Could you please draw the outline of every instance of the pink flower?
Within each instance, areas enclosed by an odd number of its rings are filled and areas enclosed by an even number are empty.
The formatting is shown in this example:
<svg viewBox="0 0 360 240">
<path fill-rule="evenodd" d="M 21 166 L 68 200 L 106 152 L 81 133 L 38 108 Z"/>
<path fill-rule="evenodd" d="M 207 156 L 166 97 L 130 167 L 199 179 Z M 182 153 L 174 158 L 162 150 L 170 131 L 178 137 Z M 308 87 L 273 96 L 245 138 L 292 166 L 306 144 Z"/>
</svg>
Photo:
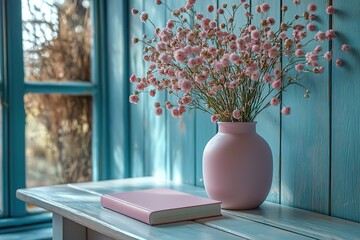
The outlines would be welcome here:
<svg viewBox="0 0 360 240">
<path fill-rule="evenodd" d="M 131 75 L 129 81 L 130 79 L 130 82 L 134 83 L 136 81 L 136 77 L 135 74 L 133 74 Z"/>
<path fill-rule="evenodd" d="M 185 52 L 181 49 L 177 50 L 174 53 L 174 57 L 176 61 L 181 62 L 179 63 L 185 62 L 186 58 L 186 56 Z"/>
<path fill-rule="evenodd" d="M 199 46 L 193 46 L 191 51 L 192 51 L 193 54 L 200 54 L 201 50 L 201 47 Z"/>
<path fill-rule="evenodd" d="M 281 32 L 279 36 L 281 37 L 279 38 L 286 39 L 287 37 L 286 32 Z"/>
<path fill-rule="evenodd" d="M 349 45 L 348 44 L 344 44 L 341 46 L 341 50 L 345 52 L 348 52 L 349 50 Z"/>
<path fill-rule="evenodd" d="M 268 54 L 269 58 L 276 58 L 278 56 L 279 52 L 279 51 L 276 47 L 272 47 L 269 51 Z"/>
<path fill-rule="evenodd" d="M 218 9 L 217 12 L 219 14 L 223 14 L 224 12 L 224 10 L 222 9 Z"/>
<path fill-rule="evenodd" d="M 269 31 L 267 32 L 267 36 L 269 39 L 273 39 L 275 36 L 275 35 L 273 31 Z"/>
<path fill-rule="evenodd" d="M 336 33 L 335 35 L 335 30 L 331 29 L 326 32 L 326 37 L 328 40 L 332 40 L 334 38 L 335 38 Z"/>
<path fill-rule="evenodd" d="M 295 51 L 295 55 L 298 57 L 299 57 L 304 55 L 304 51 L 302 49 L 298 49 Z"/>
<path fill-rule="evenodd" d="M 251 73 L 250 79 L 253 81 L 254 81 L 258 80 L 259 76 L 259 72 L 255 71 L 256 72 Z"/>
<path fill-rule="evenodd" d="M 342 60 L 340 59 L 336 59 L 336 65 L 337 67 L 341 67 L 343 64 Z"/>
<path fill-rule="evenodd" d="M 174 107 L 171 111 L 172 116 L 176 118 L 176 117 L 180 117 L 181 115 L 180 111 L 178 110 L 180 109 L 175 108 Z"/>
<path fill-rule="evenodd" d="M 211 117 L 211 121 L 214 122 L 218 121 L 219 117 L 218 114 L 213 114 Z"/>
<path fill-rule="evenodd" d="M 174 23 L 173 20 L 168 20 L 166 26 L 167 28 L 172 29 L 174 27 Z"/>
<path fill-rule="evenodd" d="M 152 89 L 151 89 L 149 93 L 151 97 L 155 97 L 156 93 L 156 90 Z"/>
<path fill-rule="evenodd" d="M 280 88 L 282 84 L 281 80 L 277 80 L 272 83 L 272 87 L 275 89 L 279 89 Z"/>
<path fill-rule="evenodd" d="M 274 25 L 275 23 L 276 22 L 274 18 L 270 17 L 269 18 L 268 16 L 267 21 L 270 25 Z"/>
<path fill-rule="evenodd" d="M 313 3 L 308 5 L 308 9 L 310 12 L 314 12 L 318 9 L 317 8 L 316 4 Z"/>
<path fill-rule="evenodd" d="M 270 104 L 273 106 L 277 106 L 279 103 L 279 99 L 277 98 L 273 98 L 270 100 Z"/>
<path fill-rule="evenodd" d="M 131 10 L 132 15 L 133 14 L 134 15 L 138 14 L 138 10 L 134 8 Z"/>
<path fill-rule="evenodd" d="M 260 37 L 260 31 L 256 30 L 252 30 L 254 31 L 251 31 L 251 38 L 254 39 L 259 39 Z"/>
<path fill-rule="evenodd" d="M 163 111 L 161 107 L 156 107 L 155 110 L 155 114 L 159 116 L 162 115 Z"/>
<path fill-rule="evenodd" d="M 236 119 L 240 119 L 240 114 L 238 110 L 234 110 L 232 113 L 233 118 Z"/>
<path fill-rule="evenodd" d="M 316 30 L 316 26 L 315 25 L 310 23 L 310 24 L 307 25 L 307 29 L 310 31 L 315 31 Z"/>
<path fill-rule="evenodd" d="M 214 10 L 214 6 L 212 5 L 208 5 L 208 10 L 209 12 L 213 12 Z"/>
<path fill-rule="evenodd" d="M 252 47 L 252 51 L 258 53 L 256 52 L 260 52 L 260 46 L 256 45 L 253 45 Z"/>
<path fill-rule="evenodd" d="M 262 12 L 268 12 L 270 9 L 270 5 L 267 3 L 263 3 L 260 7 Z"/>
<path fill-rule="evenodd" d="M 182 105 L 177 109 L 179 109 L 180 115 L 181 115 L 186 112 L 186 107 L 183 105 Z"/>
<path fill-rule="evenodd" d="M 135 104 L 137 104 L 139 101 L 139 97 L 136 95 L 130 95 L 129 98 L 129 102 Z"/>
<path fill-rule="evenodd" d="M 271 82 L 272 78 L 270 74 L 265 74 L 263 77 L 263 81 L 268 83 Z"/>
<path fill-rule="evenodd" d="M 271 49 L 272 46 L 270 42 L 266 40 L 263 42 L 262 48 L 266 51 L 269 51 L 267 50 Z"/>
<path fill-rule="evenodd" d="M 330 61 L 332 58 L 332 53 L 329 51 L 327 51 L 324 55 L 323 57 L 327 60 Z"/>
<path fill-rule="evenodd" d="M 285 115 L 290 115 L 291 109 L 290 107 L 286 106 L 284 106 L 281 111 L 282 114 Z"/>
<path fill-rule="evenodd" d="M 192 85 L 193 86 L 191 81 L 186 79 L 182 80 L 180 84 L 181 88 L 181 90 L 186 91 L 188 91 L 192 89 Z"/>
<path fill-rule="evenodd" d="M 320 31 L 316 33 L 315 37 L 314 37 L 316 41 L 322 41 L 326 39 L 326 33 L 325 33 L 321 31 Z"/>
<path fill-rule="evenodd" d="M 155 0 L 155 2 L 158 6 L 159 5 L 162 3 L 161 0 Z"/>
<path fill-rule="evenodd" d="M 292 2 L 296 5 L 300 5 L 300 0 L 295 0 Z"/>
<path fill-rule="evenodd" d="M 295 69 L 298 71 L 303 71 L 304 69 L 304 65 L 300 64 L 296 64 L 298 65 L 295 65 Z"/>
<path fill-rule="evenodd" d="M 188 3 L 194 5 L 196 2 L 196 0 L 188 0 Z"/>
<path fill-rule="evenodd" d="M 314 52 L 317 53 L 321 52 L 322 50 L 322 46 L 319 45 L 315 47 Z"/>
<path fill-rule="evenodd" d="M 185 6 L 186 9 L 191 9 L 193 6 L 193 4 L 187 3 Z"/>
<path fill-rule="evenodd" d="M 335 8 L 334 7 L 330 5 L 330 6 L 327 7 L 326 12 L 327 14 L 331 15 L 335 13 Z"/>
<path fill-rule="evenodd" d="M 142 12 L 140 16 L 141 21 L 144 23 L 147 21 L 148 17 L 148 13 L 144 12 Z"/>
<path fill-rule="evenodd" d="M 255 11 L 258 13 L 262 12 L 261 11 L 261 9 L 260 5 L 258 5 L 255 7 Z"/>
<path fill-rule="evenodd" d="M 310 14 L 309 16 L 309 20 L 314 21 L 317 19 L 316 15 L 314 14 Z"/>
</svg>

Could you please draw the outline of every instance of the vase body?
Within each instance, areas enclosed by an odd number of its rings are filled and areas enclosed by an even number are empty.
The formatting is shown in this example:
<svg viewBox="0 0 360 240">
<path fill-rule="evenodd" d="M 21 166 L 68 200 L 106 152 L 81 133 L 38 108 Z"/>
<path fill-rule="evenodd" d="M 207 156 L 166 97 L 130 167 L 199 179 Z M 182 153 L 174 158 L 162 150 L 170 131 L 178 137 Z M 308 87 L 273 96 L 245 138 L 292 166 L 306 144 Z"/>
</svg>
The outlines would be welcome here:
<svg viewBox="0 0 360 240">
<path fill-rule="evenodd" d="M 205 188 L 210 198 L 217 200 L 222 201 L 222 208 L 227 209 L 251 209 L 256 208 L 263 203 L 267 196 L 271 186 L 273 169 L 272 156 L 271 150 L 268 144 L 261 136 L 256 133 L 256 122 L 235 123 L 231 122 L 218 122 L 218 132 L 207 144 L 204 150 L 203 157 L 203 175 Z"/>
</svg>

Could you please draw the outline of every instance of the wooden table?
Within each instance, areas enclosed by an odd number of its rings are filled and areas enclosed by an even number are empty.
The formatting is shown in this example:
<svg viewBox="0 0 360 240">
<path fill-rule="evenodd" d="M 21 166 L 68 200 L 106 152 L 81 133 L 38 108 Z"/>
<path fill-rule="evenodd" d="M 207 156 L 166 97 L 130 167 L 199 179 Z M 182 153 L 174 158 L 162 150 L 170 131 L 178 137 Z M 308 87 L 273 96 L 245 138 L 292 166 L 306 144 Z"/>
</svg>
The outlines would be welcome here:
<svg viewBox="0 0 360 240">
<path fill-rule="evenodd" d="M 190 240 L 203 239 L 209 240 L 230 239 L 285 239 L 289 240 L 298 239 L 360 239 L 360 224 L 345 220 L 272 203 L 266 202 L 258 209 L 246 211 L 236 211 L 222 210 L 223 216 L 154 226 L 148 225 L 107 209 L 102 208 L 99 201 L 101 194 L 161 187 L 165 187 L 204 197 L 207 193 L 202 188 L 160 180 L 151 177 L 126 179 L 87 183 L 60 185 L 17 190 L 17 198 L 45 209 L 53 213 L 53 231 L 54 239 L 79 240 L 88 239 L 92 240 L 99 239 L 186 239 Z"/>
</svg>

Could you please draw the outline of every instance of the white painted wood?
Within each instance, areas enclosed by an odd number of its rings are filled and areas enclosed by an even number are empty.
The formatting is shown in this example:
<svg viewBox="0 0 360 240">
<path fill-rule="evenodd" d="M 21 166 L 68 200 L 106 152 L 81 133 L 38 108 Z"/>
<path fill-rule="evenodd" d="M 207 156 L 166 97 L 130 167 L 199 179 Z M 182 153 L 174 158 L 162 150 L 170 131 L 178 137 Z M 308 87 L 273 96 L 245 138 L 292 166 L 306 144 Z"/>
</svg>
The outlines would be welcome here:
<svg viewBox="0 0 360 240">
<path fill-rule="evenodd" d="M 284 230 L 264 224 L 260 224 L 256 222 L 249 220 L 237 217 L 225 215 L 221 217 L 208 218 L 196 220 L 196 222 L 204 224 L 211 227 L 231 233 L 235 235 L 243 237 L 247 239 L 266 240 L 271 236 L 271 239 L 301 240 L 305 240 L 314 239 L 302 235 Z"/>
<path fill-rule="evenodd" d="M 205 189 L 148 177 L 144 178 L 127 179 L 53 186 L 18 190 L 17 198 L 41 207 L 90 229 L 91 234 L 95 234 L 94 239 L 98 238 L 123 239 L 217 239 L 303 239 L 311 238 L 320 239 L 360 239 L 360 224 L 353 222 L 290 207 L 266 202 L 258 209 L 246 211 L 223 211 L 223 217 L 180 222 L 155 226 L 151 226 L 107 209 L 102 208 L 99 201 L 101 194 L 152 188 L 159 187 L 166 187 L 204 197 L 206 194 Z M 55 235 L 58 231 L 55 226 L 54 230 Z"/>
<path fill-rule="evenodd" d="M 151 226 L 112 211 L 101 207 L 100 202 L 100 194 L 85 189 L 81 190 L 67 185 L 59 185 L 57 186 L 18 190 L 17 195 L 19 199 L 29 202 L 76 222 L 84 226 L 114 239 L 206 239 L 213 240 L 222 239 L 243 239 L 243 238 L 191 221 L 186 221 L 156 226 Z M 113 184 L 113 186 L 119 185 L 119 182 Z M 96 185 L 99 183 L 92 183 Z"/>
<path fill-rule="evenodd" d="M 360 223 L 358 223 L 313 212 L 268 202 L 264 202 L 258 209 L 245 211 L 233 211 L 225 210 L 223 213 L 239 217 L 285 230 L 295 232 L 318 239 L 329 239 L 360 240 Z"/>
<path fill-rule="evenodd" d="M 86 240 L 87 236 L 86 227 L 83 226 L 77 223 L 63 217 L 58 214 L 53 214 L 53 239 L 56 240 Z"/>
</svg>

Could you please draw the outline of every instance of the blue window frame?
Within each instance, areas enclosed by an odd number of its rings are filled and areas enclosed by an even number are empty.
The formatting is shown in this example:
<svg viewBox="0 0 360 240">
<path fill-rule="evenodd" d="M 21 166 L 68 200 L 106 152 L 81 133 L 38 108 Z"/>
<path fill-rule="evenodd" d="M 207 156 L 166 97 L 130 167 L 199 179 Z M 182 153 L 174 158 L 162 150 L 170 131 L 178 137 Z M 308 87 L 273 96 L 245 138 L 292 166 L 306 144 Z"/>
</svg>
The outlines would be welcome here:
<svg viewBox="0 0 360 240">
<path fill-rule="evenodd" d="M 25 136 L 25 122 L 24 95 L 28 93 L 78 95 L 85 95 L 92 96 L 93 127 L 92 132 L 92 177 L 94 181 L 107 178 L 108 172 L 106 168 L 108 159 L 105 155 L 107 143 L 106 130 L 108 118 L 106 107 L 108 103 L 104 49 L 105 45 L 105 27 L 104 0 L 91 0 L 92 42 L 91 58 L 92 62 L 91 82 L 28 82 L 24 81 L 22 35 L 21 0 L 1 0 L 0 9 L 1 13 L 0 26 L 0 92 L 2 103 L 3 118 L 2 151 L 2 170 L 0 183 L 3 183 L 0 203 L 2 203 L 0 214 L 0 234 L 5 227 L 34 223 L 46 222 L 50 220 L 50 215 L 46 213 L 38 214 L 31 214 L 26 211 L 25 203 L 16 199 L 16 190 L 26 187 Z"/>
</svg>

